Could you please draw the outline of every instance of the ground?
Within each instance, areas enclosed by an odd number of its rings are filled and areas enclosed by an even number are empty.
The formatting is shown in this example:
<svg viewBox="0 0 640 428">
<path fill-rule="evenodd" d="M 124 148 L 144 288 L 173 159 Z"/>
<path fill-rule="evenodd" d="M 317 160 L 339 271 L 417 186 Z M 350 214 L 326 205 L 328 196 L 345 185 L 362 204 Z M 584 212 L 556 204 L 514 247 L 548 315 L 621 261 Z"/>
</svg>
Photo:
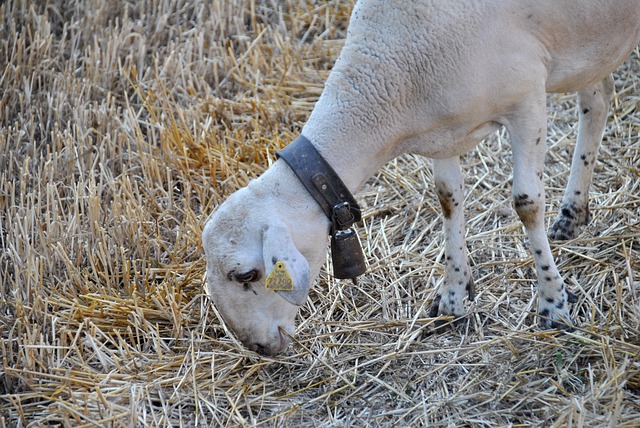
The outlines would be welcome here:
<svg viewBox="0 0 640 428">
<path fill-rule="evenodd" d="M 580 327 L 568 334 L 538 330 L 534 318 L 536 289 L 531 254 L 510 198 L 510 151 L 506 134 L 497 134 L 465 157 L 467 241 L 477 292 L 467 323 L 436 333 L 428 309 L 444 270 L 441 219 L 428 159 L 407 155 L 390 162 L 356 194 L 364 209 L 364 222 L 359 228 L 370 270 L 357 285 L 333 279 L 324 269 L 300 315 L 297 340 L 281 358 L 263 358 L 244 349 L 225 329 L 202 289 L 205 264 L 199 236 L 207 217 L 224 198 L 266 169 L 277 151 L 298 135 L 343 44 L 352 1 L 190 1 L 9 0 L 0 4 L 0 409 L 0 426 L 487 426 L 637 426 L 640 415 L 640 65 L 637 49 L 615 74 L 616 93 L 591 191 L 591 221 L 578 238 L 553 248 L 561 273 L 578 300 L 571 310 Z M 567 177 L 576 128 L 575 95 L 550 95 L 549 151 L 546 169 L 548 224 L 554 219 Z"/>
</svg>

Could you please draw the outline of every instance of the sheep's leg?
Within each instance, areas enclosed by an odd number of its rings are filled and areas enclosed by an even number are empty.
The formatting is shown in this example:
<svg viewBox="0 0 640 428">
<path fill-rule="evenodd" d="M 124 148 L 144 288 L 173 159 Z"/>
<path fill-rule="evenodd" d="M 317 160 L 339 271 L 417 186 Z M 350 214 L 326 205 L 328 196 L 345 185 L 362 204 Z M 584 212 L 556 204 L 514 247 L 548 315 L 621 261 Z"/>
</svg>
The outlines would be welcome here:
<svg viewBox="0 0 640 428">
<path fill-rule="evenodd" d="M 568 293 L 554 261 L 544 226 L 544 215 L 545 201 L 543 183 L 543 172 L 546 147 L 545 141 L 546 133 L 546 100 L 543 92 L 534 101 L 523 107 L 508 120 L 507 127 L 510 135 L 513 151 L 514 170 L 513 191 L 515 210 L 525 227 L 533 252 L 539 286 L 538 297 L 539 323 L 544 328 L 571 327 L 568 306 Z"/>
<path fill-rule="evenodd" d="M 579 233 L 580 227 L 587 224 L 590 219 L 588 203 L 588 194 L 598 149 L 600 144 L 606 123 L 609 106 L 613 92 L 613 78 L 610 76 L 602 81 L 583 90 L 578 93 L 579 124 L 576 148 L 574 152 L 568 184 L 556 219 L 551 228 L 549 235 L 551 239 L 566 240 L 575 238 Z"/>
<path fill-rule="evenodd" d="M 434 171 L 436 191 L 441 205 L 444 217 L 443 223 L 445 242 L 445 271 L 444 280 L 439 289 L 429 312 L 430 316 L 446 315 L 461 316 L 465 313 L 463 302 L 466 293 L 471 301 L 475 298 L 475 290 L 468 259 L 465 240 L 463 206 L 464 195 L 463 180 L 458 157 L 449 159 L 443 160 L 434 160 Z"/>
</svg>

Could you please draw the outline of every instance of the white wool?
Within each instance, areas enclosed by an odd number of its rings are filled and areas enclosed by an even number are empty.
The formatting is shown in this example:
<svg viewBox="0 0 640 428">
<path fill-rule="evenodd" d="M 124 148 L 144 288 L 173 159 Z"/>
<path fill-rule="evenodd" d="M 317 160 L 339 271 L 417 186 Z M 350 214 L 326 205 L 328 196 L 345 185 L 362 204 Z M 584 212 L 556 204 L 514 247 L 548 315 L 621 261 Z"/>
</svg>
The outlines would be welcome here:
<svg viewBox="0 0 640 428">
<path fill-rule="evenodd" d="M 458 157 L 473 148 L 481 139 L 502 126 L 508 129 L 514 153 L 514 193 L 516 209 L 525 224 L 535 259 L 540 289 L 538 307 L 542 325 L 549 328 L 568 321 L 567 293 L 555 265 L 543 225 L 544 191 L 541 179 L 545 149 L 547 92 L 579 92 L 580 130 L 571 176 L 560 215 L 551 234 L 557 237 L 570 236 L 588 219 L 587 202 L 588 186 L 612 91 L 609 74 L 627 57 L 640 38 L 640 3 L 636 0 L 597 1 L 535 0 L 508 2 L 503 0 L 413 1 L 362 0 L 354 7 L 346 43 L 329 77 L 324 90 L 302 132 L 315 145 L 352 192 L 389 160 L 405 152 L 433 157 L 436 184 L 445 215 L 445 241 L 448 264 L 433 314 L 463 315 L 463 295 L 471 293 L 472 278 L 463 237 L 462 180 Z M 207 290 L 227 324 L 247 347 L 267 355 L 282 352 L 288 343 L 278 328 L 293 332 L 295 315 L 325 259 L 329 221 L 283 161 L 277 161 L 264 175 L 234 195 L 213 214 L 202 235 L 207 259 Z M 284 261 L 297 287 L 293 292 L 265 290 L 264 281 L 277 260 Z M 242 273 L 258 271 L 258 280 L 242 283 Z"/>
</svg>

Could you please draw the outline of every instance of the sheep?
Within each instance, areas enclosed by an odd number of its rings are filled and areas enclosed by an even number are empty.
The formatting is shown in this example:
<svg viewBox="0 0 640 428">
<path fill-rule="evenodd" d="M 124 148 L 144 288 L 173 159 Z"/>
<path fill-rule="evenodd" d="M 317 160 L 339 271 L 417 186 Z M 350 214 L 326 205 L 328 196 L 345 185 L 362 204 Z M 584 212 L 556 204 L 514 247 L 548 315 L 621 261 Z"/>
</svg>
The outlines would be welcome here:
<svg viewBox="0 0 640 428">
<path fill-rule="evenodd" d="M 550 230 L 551 239 L 565 240 L 575 237 L 589 220 L 588 190 L 614 87 L 611 74 L 638 44 L 640 37 L 640 1 L 634 0 L 601 1 L 541 0 L 462 0 L 457 2 L 360 0 L 352 11 L 346 42 L 302 133 L 338 175 L 350 193 L 357 189 L 384 164 L 400 154 L 411 153 L 432 158 L 435 187 L 442 208 L 446 265 L 443 279 L 430 310 L 430 315 L 465 316 L 464 297 L 474 298 L 474 286 L 466 248 L 462 204 L 464 189 L 459 158 L 490 134 L 505 126 L 513 152 L 513 194 L 515 210 L 526 230 L 534 258 L 538 283 L 538 317 L 541 328 L 571 328 L 568 304 L 570 297 L 554 261 L 544 226 L 543 170 L 546 145 L 546 92 L 578 92 L 579 127 L 569 180 L 557 217 Z M 277 159 L 264 174 L 228 198 L 211 216 L 203 231 L 203 244 L 206 255 L 206 291 L 230 329 L 247 348 L 267 356 L 285 351 L 295 330 L 294 320 L 323 264 L 331 222 L 284 159 Z M 265 287 L 265 281 L 276 270 L 291 286 L 276 290 Z"/>
</svg>

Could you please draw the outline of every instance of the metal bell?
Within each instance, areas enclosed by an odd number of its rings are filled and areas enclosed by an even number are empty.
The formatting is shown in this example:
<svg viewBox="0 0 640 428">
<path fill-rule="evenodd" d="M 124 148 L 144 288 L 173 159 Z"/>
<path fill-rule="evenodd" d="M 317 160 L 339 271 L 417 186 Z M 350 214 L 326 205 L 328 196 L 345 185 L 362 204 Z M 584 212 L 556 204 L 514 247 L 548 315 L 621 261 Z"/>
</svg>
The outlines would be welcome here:
<svg viewBox="0 0 640 428">
<path fill-rule="evenodd" d="M 366 272 L 366 265 L 364 256 L 357 233 L 351 228 L 344 230 L 338 230 L 333 233 L 331 239 L 331 252 L 333 263 L 334 276 L 339 279 L 354 279 Z"/>
</svg>

